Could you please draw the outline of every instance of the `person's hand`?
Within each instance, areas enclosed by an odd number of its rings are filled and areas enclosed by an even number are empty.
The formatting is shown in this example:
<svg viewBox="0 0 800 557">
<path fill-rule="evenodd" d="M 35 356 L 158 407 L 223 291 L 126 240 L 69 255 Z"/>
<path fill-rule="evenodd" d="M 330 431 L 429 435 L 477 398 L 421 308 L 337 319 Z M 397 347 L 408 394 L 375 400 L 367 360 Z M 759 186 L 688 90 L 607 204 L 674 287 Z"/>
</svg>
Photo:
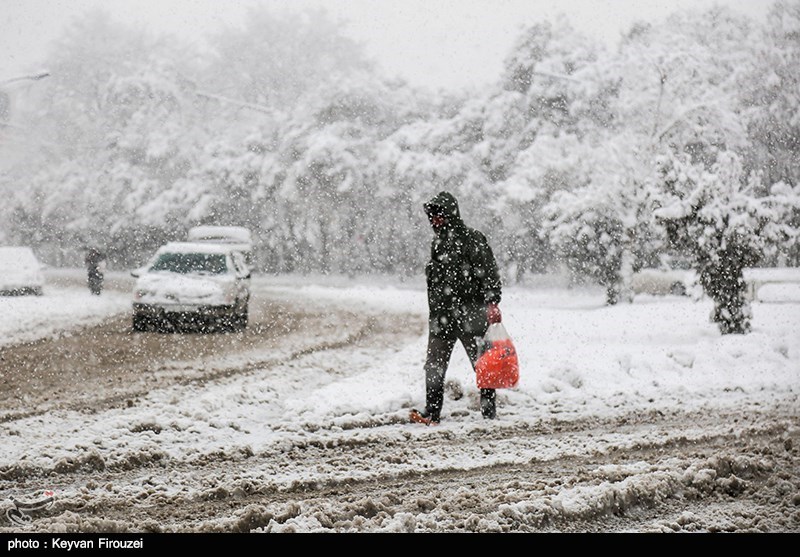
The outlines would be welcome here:
<svg viewBox="0 0 800 557">
<path fill-rule="evenodd" d="M 502 322 L 502 315 L 497 303 L 491 303 L 487 305 L 487 318 L 489 324 L 494 324 Z"/>
</svg>

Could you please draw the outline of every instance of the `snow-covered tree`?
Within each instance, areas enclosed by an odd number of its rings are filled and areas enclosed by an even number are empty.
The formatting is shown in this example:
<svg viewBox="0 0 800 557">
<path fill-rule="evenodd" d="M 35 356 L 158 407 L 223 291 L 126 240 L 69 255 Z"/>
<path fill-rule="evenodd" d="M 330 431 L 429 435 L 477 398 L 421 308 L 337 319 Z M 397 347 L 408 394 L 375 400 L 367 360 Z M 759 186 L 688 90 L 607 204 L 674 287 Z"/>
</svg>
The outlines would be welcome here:
<svg viewBox="0 0 800 557">
<path fill-rule="evenodd" d="M 103 241 L 114 265 L 118 255 L 130 263 L 125 253 L 132 244 L 126 236 L 142 222 L 139 218 L 143 204 L 185 171 L 187 144 L 187 98 L 177 77 L 177 67 L 185 52 L 181 45 L 140 32 L 116 23 L 104 12 L 93 12 L 68 28 L 48 57 L 47 64 L 51 75 L 26 99 L 25 136 L 36 149 L 31 149 L 26 182 L 37 195 L 23 194 L 13 195 L 12 206 L 20 208 L 19 214 L 39 213 L 37 218 L 52 240 L 67 250 L 79 250 L 82 245 Z"/>
<path fill-rule="evenodd" d="M 325 88 L 316 92 L 293 115 L 282 134 L 281 163 L 285 169 L 277 202 L 292 211 L 300 211 L 302 237 L 295 238 L 311 250 L 310 258 L 318 269 L 352 272 L 391 268 L 395 270 L 402 265 L 401 250 L 387 260 L 387 245 L 395 242 L 387 232 L 402 234 L 411 227 L 401 207 L 390 202 L 409 195 L 408 189 L 392 190 L 399 184 L 386 184 L 381 181 L 389 179 L 385 150 L 392 134 L 415 113 L 414 99 L 405 89 L 364 74 L 344 81 L 333 89 Z"/>
<path fill-rule="evenodd" d="M 605 143 L 597 145 L 576 144 L 573 148 L 577 160 L 568 179 L 572 182 L 573 188 L 556 191 L 542 210 L 544 216 L 542 232 L 575 279 L 591 279 L 606 287 L 608 305 L 633 300 L 630 285 L 633 272 L 652 262 L 658 246 L 652 235 L 652 196 L 644 185 L 635 181 L 629 166 L 638 164 L 637 160 L 618 148 L 624 144 L 621 134 Z"/>
<path fill-rule="evenodd" d="M 714 9 L 698 18 L 689 13 L 677 14 L 660 26 L 634 25 L 615 55 L 602 57 L 583 72 L 586 94 L 573 103 L 575 114 L 580 106 L 585 106 L 586 116 L 578 120 L 580 133 L 571 152 L 577 163 L 572 167 L 576 188 L 557 193 L 545 207 L 548 217 L 544 229 L 573 272 L 582 272 L 606 286 L 608 303 L 632 300 L 631 277 L 637 268 L 655 261 L 658 247 L 652 227 L 652 195 L 648 188 L 657 157 L 672 152 L 689 153 L 697 160 L 707 160 L 719 146 L 743 146 L 745 135 L 736 112 L 734 68 L 742 57 L 742 49 L 736 47 L 747 27 L 745 22 L 720 9 Z"/>
<path fill-rule="evenodd" d="M 598 100 L 605 95 L 603 79 L 598 80 L 593 69 L 602 51 L 601 46 L 575 30 L 565 18 L 552 23 L 544 22 L 533 25 L 522 32 L 505 60 L 503 73 L 496 87 L 485 94 L 485 98 L 466 103 L 473 115 L 471 147 L 468 152 L 475 170 L 471 182 L 476 185 L 468 196 L 476 198 L 487 227 L 492 229 L 498 257 L 519 280 L 526 270 L 544 271 L 553 258 L 553 252 L 541 232 L 545 221 L 544 208 L 557 191 L 578 188 L 575 178 L 580 158 L 576 149 L 585 138 L 585 129 L 603 124 L 605 115 Z"/>
<path fill-rule="evenodd" d="M 748 72 L 740 82 L 740 99 L 742 116 L 748 131 L 749 142 L 747 150 L 746 169 L 761 172 L 763 184 L 768 185 L 782 182 L 792 186 L 800 185 L 800 70 L 800 3 L 796 0 L 781 0 L 774 3 L 768 15 L 766 25 L 761 28 L 755 40 L 750 42 L 751 59 Z M 771 263 L 800 265 L 800 245 L 795 244 L 779 254 Z M 800 211 L 793 211 L 789 218 L 795 227 L 800 227 Z"/>
<path fill-rule="evenodd" d="M 715 155 L 716 162 L 709 167 L 691 161 L 687 156 L 669 156 L 660 159 L 655 185 L 659 188 L 661 208 L 655 212 L 655 217 L 663 225 L 671 248 L 681 251 L 694 259 L 700 282 L 705 292 L 715 303 L 712 320 L 718 324 L 722 333 L 747 333 L 750 329 L 751 314 L 743 274 L 745 268 L 758 264 L 764 256 L 797 239 L 799 231 L 787 223 L 786 213 L 800 198 L 794 188 L 781 184 L 774 186 L 768 196 L 756 197 L 754 193 L 761 189 L 756 174 L 746 175 L 740 157 L 728 150 Z"/>
<path fill-rule="evenodd" d="M 781 0 L 773 4 L 765 25 L 751 43 L 749 71 L 740 81 L 740 100 L 743 117 L 747 126 L 752 154 L 747 166 L 763 170 L 765 183 L 783 182 L 794 185 L 800 183 L 800 70 L 800 2 Z"/>
<path fill-rule="evenodd" d="M 343 24 L 325 10 L 309 10 L 302 12 L 276 10 L 272 7 L 256 6 L 249 9 L 242 26 L 230 27 L 210 37 L 211 61 L 206 79 L 202 80 L 203 85 L 216 94 L 280 110 L 293 107 L 309 90 L 313 90 L 323 84 L 333 85 L 350 75 L 368 70 L 370 66 L 360 45 L 343 34 Z"/>
<path fill-rule="evenodd" d="M 18 215 L 9 223 L 36 222 L 53 230 L 53 236 L 77 246 L 80 242 L 109 241 L 130 252 L 132 245 L 152 249 L 165 239 L 181 237 L 187 226 L 199 223 L 244 224 L 257 230 L 265 212 L 257 201 L 275 197 L 275 184 L 287 175 L 277 152 L 290 143 L 282 137 L 276 139 L 277 129 L 295 112 L 295 124 L 311 91 L 326 91 L 330 85 L 368 67 L 358 45 L 343 37 L 331 18 L 320 12 L 301 16 L 273 15 L 264 10 L 255 10 L 244 29 L 227 30 L 211 41 L 212 50 L 222 58 L 200 56 L 180 44 L 126 28 L 103 12 L 96 12 L 69 27 L 46 63 L 53 74 L 28 105 L 30 135 L 49 139 L 41 144 L 42 162 L 35 173 L 26 172 L 29 191 L 14 193 L 13 202 L 20 210 L 9 208 L 4 211 Z M 309 111 L 304 125 L 315 125 Z M 140 255 L 124 255 L 127 264 Z M 289 226 L 302 229 L 298 222 Z"/>
<path fill-rule="evenodd" d="M 780 0 L 763 30 L 723 8 L 679 14 L 662 23 L 632 25 L 616 52 L 609 52 L 561 20 L 533 25 L 520 34 L 495 84 L 483 90 L 426 97 L 403 82 L 387 82 L 378 77 L 358 44 L 345 37 L 340 23 L 322 11 L 300 15 L 255 8 L 242 26 L 217 33 L 203 48 L 129 29 L 101 12 L 76 22 L 44 63 L 52 74 L 14 107 L 14 143 L 33 146 L 22 165 L 8 162 L 0 178 L 0 227 L 6 238 L 75 246 L 99 237 L 112 243 L 128 265 L 166 239 L 178 239 L 194 224 L 242 224 L 255 231 L 257 263 L 270 271 L 369 270 L 415 273 L 426 256 L 427 226 L 420 204 L 442 189 L 453 191 L 472 225 L 487 232 L 508 280 L 565 262 L 573 273 L 606 284 L 610 301 L 628 299 L 631 271 L 660 259 L 651 212 L 662 157 L 684 159 L 710 171 L 720 153 L 736 152 L 743 162 L 740 182 L 752 185 L 745 196 L 764 200 L 774 188 L 797 188 L 797 126 L 798 2 Z M 800 248 L 789 242 L 767 262 L 798 263 Z M 800 227 L 799 208 L 779 222 Z"/>
</svg>

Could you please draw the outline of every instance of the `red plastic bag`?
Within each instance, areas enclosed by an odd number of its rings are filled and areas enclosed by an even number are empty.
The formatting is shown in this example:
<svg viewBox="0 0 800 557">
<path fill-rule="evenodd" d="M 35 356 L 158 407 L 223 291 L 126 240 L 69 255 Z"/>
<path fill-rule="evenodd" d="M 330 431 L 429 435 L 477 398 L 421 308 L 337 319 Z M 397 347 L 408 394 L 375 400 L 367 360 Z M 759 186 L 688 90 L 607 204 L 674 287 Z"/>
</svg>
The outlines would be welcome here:
<svg viewBox="0 0 800 557">
<path fill-rule="evenodd" d="M 496 323 L 490 325 L 486 333 L 479 343 L 479 357 L 475 366 L 477 385 L 480 389 L 493 389 L 512 388 L 517 385 L 519 378 L 519 366 L 517 353 L 511 339 L 502 323 Z"/>
</svg>

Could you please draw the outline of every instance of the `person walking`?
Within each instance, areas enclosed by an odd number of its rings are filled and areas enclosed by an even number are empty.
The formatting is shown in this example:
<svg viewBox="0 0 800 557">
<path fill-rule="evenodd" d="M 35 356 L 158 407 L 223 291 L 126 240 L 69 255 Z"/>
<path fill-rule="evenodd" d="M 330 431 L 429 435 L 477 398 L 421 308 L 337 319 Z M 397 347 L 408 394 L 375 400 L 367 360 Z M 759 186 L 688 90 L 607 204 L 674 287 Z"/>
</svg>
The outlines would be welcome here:
<svg viewBox="0 0 800 557">
<path fill-rule="evenodd" d="M 96 295 L 100 295 L 102 290 L 106 263 L 106 259 L 105 254 L 95 247 L 90 247 L 85 257 L 85 261 L 87 268 L 87 275 L 88 286 L 91 294 Z"/>
<path fill-rule="evenodd" d="M 501 300 L 501 282 L 494 254 L 484 234 L 465 225 L 461 216 L 457 200 L 451 193 L 442 191 L 423 206 L 434 233 L 431 245 L 431 257 L 426 266 L 427 291 L 429 307 L 429 334 L 425 367 L 426 405 L 424 410 L 411 409 L 409 417 L 412 422 L 430 425 L 439 423 L 443 404 L 445 375 L 456 341 L 461 342 L 473 367 L 478 359 L 478 342 L 488 329 L 489 324 L 501 322 L 502 316 L 498 305 Z M 496 418 L 496 394 L 494 389 L 480 389 L 480 404 L 482 416 L 488 419 Z"/>
</svg>

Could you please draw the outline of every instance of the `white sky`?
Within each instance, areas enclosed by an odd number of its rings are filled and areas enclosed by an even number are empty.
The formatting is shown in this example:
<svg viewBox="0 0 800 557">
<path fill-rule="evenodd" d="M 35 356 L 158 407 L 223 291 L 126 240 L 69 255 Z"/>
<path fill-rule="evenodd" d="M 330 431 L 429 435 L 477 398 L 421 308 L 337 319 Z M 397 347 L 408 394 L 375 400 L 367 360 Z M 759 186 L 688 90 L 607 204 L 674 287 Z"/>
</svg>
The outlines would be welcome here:
<svg viewBox="0 0 800 557">
<path fill-rule="evenodd" d="M 579 29 L 612 43 L 631 22 L 638 19 L 653 20 L 662 18 L 677 8 L 692 7 L 704 8 L 716 4 L 725 4 L 755 19 L 763 18 L 773 0 L 226 0 L 0 0 L 0 81 L 40 68 L 49 44 L 73 18 L 93 7 L 103 6 L 119 21 L 147 26 L 154 31 L 194 38 L 222 25 L 235 25 L 240 23 L 249 6 L 263 4 L 279 9 L 302 9 L 309 6 L 324 6 L 329 12 L 346 21 L 349 35 L 365 44 L 368 53 L 391 75 L 400 75 L 415 85 L 448 88 L 484 84 L 498 78 L 502 62 L 521 26 L 552 17 L 561 11 L 571 18 Z"/>
</svg>

